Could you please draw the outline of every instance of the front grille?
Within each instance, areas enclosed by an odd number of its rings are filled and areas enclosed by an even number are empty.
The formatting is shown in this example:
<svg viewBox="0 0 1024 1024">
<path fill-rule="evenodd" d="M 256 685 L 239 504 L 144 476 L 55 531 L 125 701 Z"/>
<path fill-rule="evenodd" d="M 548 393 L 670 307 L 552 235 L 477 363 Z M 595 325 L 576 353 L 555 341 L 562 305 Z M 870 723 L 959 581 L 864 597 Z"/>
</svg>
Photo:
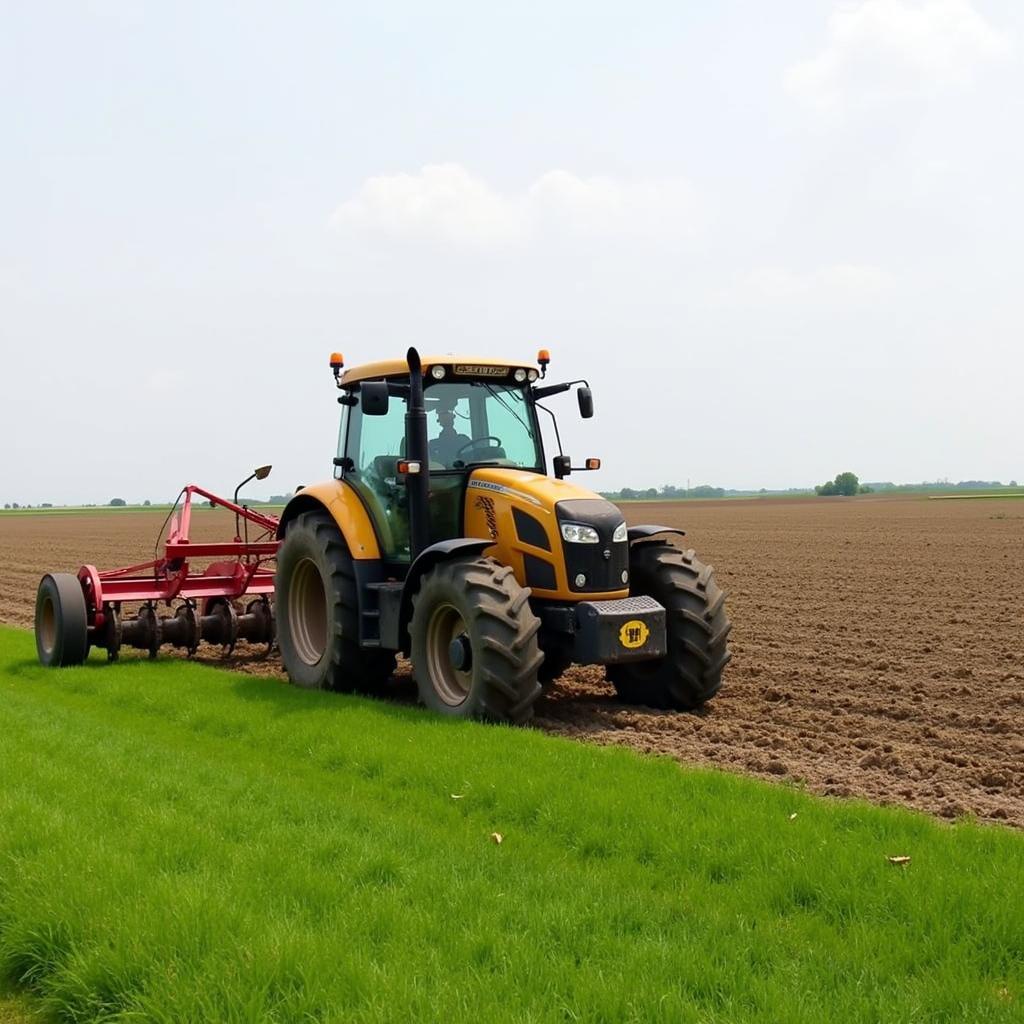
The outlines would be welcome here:
<svg viewBox="0 0 1024 1024">
<path fill-rule="evenodd" d="M 572 591 L 583 593 L 605 592 L 625 589 L 629 584 L 622 581 L 622 572 L 628 569 L 628 542 L 613 543 L 609 540 L 606 544 L 603 540 L 598 544 L 563 543 L 569 586 Z M 581 587 L 576 586 L 575 579 L 580 572 L 586 576 L 586 583 Z M 603 557 L 607 550 L 609 558 Z"/>
<path fill-rule="evenodd" d="M 601 541 L 596 544 L 562 542 L 570 591 L 577 593 L 592 593 L 622 590 L 629 586 L 622 579 L 622 573 L 628 569 L 629 546 L 627 541 L 613 543 L 611 538 L 615 529 L 623 520 L 621 512 L 617 507 L 602 499 L 574 499 L 556 503 L 556 515 L 560 525 L 564 522 L 580 523 L 595 528 Z M 586 583 L 581 587 L 576 586 L 575 579 L 580 572 L 586 576 Z"/>
</svg>

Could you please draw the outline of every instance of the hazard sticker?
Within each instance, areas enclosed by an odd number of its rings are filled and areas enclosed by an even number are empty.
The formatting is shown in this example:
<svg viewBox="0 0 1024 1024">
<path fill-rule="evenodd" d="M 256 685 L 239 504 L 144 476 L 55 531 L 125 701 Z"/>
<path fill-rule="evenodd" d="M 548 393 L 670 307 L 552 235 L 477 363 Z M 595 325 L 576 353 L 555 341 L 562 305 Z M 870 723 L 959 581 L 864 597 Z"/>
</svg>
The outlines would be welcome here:
<svg viewBox="0 0 1024 1024">
<path fill-rule="evenodd" d="M 642 620 L 629 620 L 620 628 L 619 639 L 622 646 L 628 649 L 635 649 L 645 645 L 650 635 L 650 629 Z"/>
</svg>

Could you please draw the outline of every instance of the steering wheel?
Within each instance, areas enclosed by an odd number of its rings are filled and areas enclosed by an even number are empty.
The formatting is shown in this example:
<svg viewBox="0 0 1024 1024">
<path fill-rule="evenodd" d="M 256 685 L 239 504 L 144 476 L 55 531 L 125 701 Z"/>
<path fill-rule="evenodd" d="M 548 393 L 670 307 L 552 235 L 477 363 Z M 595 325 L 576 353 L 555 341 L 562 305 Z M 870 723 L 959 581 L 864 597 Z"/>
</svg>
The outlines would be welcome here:
<svg viewBox="0 0 1024 1024">
<path fill-rule="evenodd" d="M 487 446 L 493 448 L 501 448 L 502 444 L 501 439 L 493 435 L 487 435 L 483 437 L 472 439 L 460 447 L 455 453 L 452 462 L 458 459 L 462 452 L 469 448 L 480 446 L 484 441 L 493 441 L 495 444 Z"/>
</svg>

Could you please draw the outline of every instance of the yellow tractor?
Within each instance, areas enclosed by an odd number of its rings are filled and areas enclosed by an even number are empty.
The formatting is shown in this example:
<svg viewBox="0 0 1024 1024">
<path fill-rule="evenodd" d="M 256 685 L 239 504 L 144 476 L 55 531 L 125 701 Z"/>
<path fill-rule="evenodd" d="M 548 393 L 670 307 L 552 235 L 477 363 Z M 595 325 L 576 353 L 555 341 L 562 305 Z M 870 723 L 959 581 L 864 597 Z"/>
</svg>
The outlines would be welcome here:
<svg viewBox="0 0 1024 1024">
<path fill-rule="evenodd" d="M 421 702 L 441 714 L 516 723 L 528 721 L 543 684 L 554 680 L 571 664 L 602 664 L 621 700 L 659 708 L 696 709 L 718 691 L 727 661 L 730 624 L 712 569 L 668 540 L 684 531 L 657 525 L 628 526 L 617 506 L 565 479 L 572 473 L 600 468 L 595 458 L 576 468 L 562 451 L 553 459 L 553 478 L 546 475 L 539 418 L 543 400 L 576 387 L 581 416 L 593 416 L 593 397 L 586 380 L 547 384 L 548 352 L 540 351 L 537 364 L 482 358 L 424 357 L 411 348 L 405 357 L 346 369 L 339 353 L 330 357 L 342 411 L 334 479 L 298 490 L 280 518 L 275 594 L 276 634 L 289 679 L 300 686 L 371 693 L 390 677 L 398 651 L 410 657 Z"/>
</svg>

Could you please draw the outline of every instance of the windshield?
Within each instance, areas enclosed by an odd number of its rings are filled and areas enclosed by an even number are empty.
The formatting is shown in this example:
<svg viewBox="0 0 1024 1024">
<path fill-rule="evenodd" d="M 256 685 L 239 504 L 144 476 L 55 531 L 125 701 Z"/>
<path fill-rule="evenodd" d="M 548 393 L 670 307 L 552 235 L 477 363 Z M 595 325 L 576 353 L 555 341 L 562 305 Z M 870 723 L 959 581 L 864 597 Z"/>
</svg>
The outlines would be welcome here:
<svg viewBox="0 0 1024 1024">
<path fill-rule="evenodd" d="M 428 447 L 431 471 L 456 470 L 482 464 L 489 464 L 541 471 L 542 460 L 535 419 L 522 387 L 482 381 L 432 383 L 424 389 L 428 424 Z"/>
</svg>

